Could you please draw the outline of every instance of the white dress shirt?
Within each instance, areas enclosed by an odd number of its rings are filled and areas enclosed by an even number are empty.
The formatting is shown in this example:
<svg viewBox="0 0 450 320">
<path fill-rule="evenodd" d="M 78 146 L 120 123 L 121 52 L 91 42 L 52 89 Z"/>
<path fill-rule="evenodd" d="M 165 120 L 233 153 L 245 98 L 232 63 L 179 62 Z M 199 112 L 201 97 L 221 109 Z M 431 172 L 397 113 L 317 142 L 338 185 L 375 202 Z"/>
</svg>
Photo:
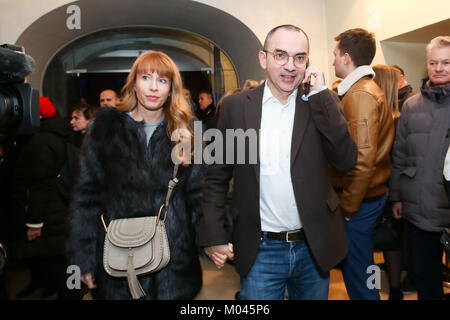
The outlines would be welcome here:
<svg viewBox="0 0 450 320">
<path fill-rule="evenodd" d="M 449 148 L 447 152 L 444 164 L 444 168 L 443 173 L 444 176 L 447 181 L 450 181 L 450 145 Z"/>
<path fill-rule="evenodd" d="M 300 229 L 302 225 L 300 220 L 292 183 L 290 170 L 291 164 L 291 145 L 295 111 L 296 98 L 298 90 L 296 90 L 289 96 L 287 104 L 284 105 L 273 96 L 266 82 L 263 95 L 260 140 L 260 205 L 261 227 L 263 231 L 279 232 Z"/>
</svg>

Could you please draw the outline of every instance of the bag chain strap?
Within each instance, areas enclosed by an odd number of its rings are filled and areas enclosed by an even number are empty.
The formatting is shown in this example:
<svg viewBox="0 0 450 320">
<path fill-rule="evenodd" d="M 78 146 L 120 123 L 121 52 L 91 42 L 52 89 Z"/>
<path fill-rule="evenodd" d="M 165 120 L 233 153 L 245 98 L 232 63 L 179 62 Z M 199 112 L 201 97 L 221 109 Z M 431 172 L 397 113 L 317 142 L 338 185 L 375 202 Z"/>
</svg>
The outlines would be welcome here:
<svg viewBox="0 0 450 320">
<path fill-rule="evenodd" d="M 162 204 L 159 210 L 158 217 L 158 221 L 161 217 L 160 216 L 163 208 L 165 209 L 164 213 L 164 217 L 163 222 L 166 219 L 168 211 L 169 202 L 172 195 L 173 190 L 179 181 L 177 177 L 178 170 L 179 166 L 180 165 L 176 164 L 174 166 L 172 179 L 169 180 L 168 189 L 168 191 L 166 197 L 165 203 Z M 104 218 L 104 214 L 102 214 L 101 217 L 101 221 L 106 232 L 107 234 L 108 230 Z"/>
</svg>

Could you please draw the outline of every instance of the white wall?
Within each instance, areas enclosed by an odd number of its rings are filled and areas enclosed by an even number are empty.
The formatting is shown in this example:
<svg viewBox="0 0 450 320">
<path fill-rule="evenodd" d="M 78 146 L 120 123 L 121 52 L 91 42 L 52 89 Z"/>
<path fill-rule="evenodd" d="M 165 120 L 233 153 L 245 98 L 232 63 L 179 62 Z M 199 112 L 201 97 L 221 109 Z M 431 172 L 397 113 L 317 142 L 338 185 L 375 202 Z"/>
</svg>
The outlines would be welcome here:
<svg viewBox="0 0 450 320">
<path fill-rule="evenodd" d="M 450 18 L 449 4 L 448 0 L 400 0 L 325 0 L 326 6 L 327 36 L 327 44 L 331 53 L 336 43 L 333 38 L 347 29 L 361 27 L 375 33 L 377 40 L 377 53 L 372 64 L 398 64 L 403 68 L 410 83 L 417 93 L 420 79 L 426 69 L 425 56 L 425 43 L 420 44 L 408 43 L 389 43 L 381 45 L 381 41 Z M 329 66 L 330 81 L 335 81 L 334 71 L 332 64 L 333 57 L 330 53 L 328 62 Z M 443 30 L 443 34 L 449 34 L 449 30 Z"/>
<path fill-rule="evenodd" d="M 330 85 L 335 79 L 332 64 L 332 53 L 335 43 L 333 39 L 337 34 L 350 28 L 363 27 L 375 33 L 378 41 L 386 39 L 449 18 L 448 0 L 429 0 L 425 2 L 420 0 L 268 0 L 196 0 L 198 2 L 215 7 L 232 15 L 250 28 L 262 42 L 270 29 L 275 26 L 288 23 L 296 25 L 304 29 L 311 39 L 311 61 L 324 71 Z M 52 10 L 71 2 L 71 0 L 0 0 L 0 43 L 15 43 L 23 31 L 37 19 Z M 402 65 L 413 80 L 410 81 L 413 86 L 418 86 L 418 65 L 425 66 L 424 61 L 418 61 L 421 49 L 413 45 L 382 45 L 378 42 L 377 54 L 374 60 L 373 64 L 397 63 Z M 406 56 L 404 63 L 389 61 L 391 57 L 400 58 L 399 53 L 407 50 L 413 50 L 413 54 Z M 43 35 L 41 42 L 45 46 L 45 38 L 52 35 Z M 127 0 L 131 7 L 133 0 Z"/>
<path fill-rule="evenodd" d="M 325 72 L 326 79 L 329 77 L 328 72 L 328 50 L 326 40 L 325 0 L 196 0 L 199 2 L 215 7 L 232 15 L 248 26 L 263 43 L 267 33 L 274 27 L 284 24 L 293 24 L 303 29 L 308 35 L 310 39 L 310 47 L 311 61 Z"/>
<path fill-rule="evenodd" d="M 0 0 L 0 44 L 6 43 L 10 43 L 14 44 L 19 37 L 26 28 L 43 15 L 57 8 L 73 1 L 74 0 L 21 0 L 17 1 L 13 0 Z"/>
<path fill-rule="evenodd" d="M 328 52 L 326 40 L 325 7 L 325 0 L 280 0 L 276 1 L 270 0 L 199 0 L 198 2 L 215 7 L 232 15 L 249 27 L 262 42 L 269 30 L 278 25 L 287 23 L 299 26 L 309 35 L 311 42 L 311 58 L 314 63 L 325 72 L 328 79 Z M 0 0 L 0 43 L 15 43 L 23 31 L 37 19 L 52 10 L 71 2 L 70 0 Z M 42 41 L 45 46 L 45 37 L 50 35 L 44 35 Z M 131 8 L 133 0 L 128 0 Z M 258 53 L 255 52 L 255 59 Z"/>
</svg>

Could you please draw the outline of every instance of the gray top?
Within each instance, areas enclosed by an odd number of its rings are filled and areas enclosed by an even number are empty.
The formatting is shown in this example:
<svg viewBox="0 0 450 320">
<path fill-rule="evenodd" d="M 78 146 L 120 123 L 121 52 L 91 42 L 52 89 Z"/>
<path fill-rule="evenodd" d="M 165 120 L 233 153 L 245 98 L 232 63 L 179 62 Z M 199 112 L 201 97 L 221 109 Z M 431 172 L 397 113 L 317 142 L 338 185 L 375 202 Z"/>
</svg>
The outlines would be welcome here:
<svg viewBox="0 0 450 320">
<path fill-rule="evenodd" d="M 164 120 L 165 119 L 164 114 L 161 119 L 159 121 L 155 122 L 144 122 L 143 125 L 144 125 L 143 127 L 145 131 L 147 138 L 147 147 L 149 144 L 149 142 L 152 135 L 160 123 L 161 124 Z M 131 112 L 127 112 L 127 113 L 131 118 Z"/>
</svg>

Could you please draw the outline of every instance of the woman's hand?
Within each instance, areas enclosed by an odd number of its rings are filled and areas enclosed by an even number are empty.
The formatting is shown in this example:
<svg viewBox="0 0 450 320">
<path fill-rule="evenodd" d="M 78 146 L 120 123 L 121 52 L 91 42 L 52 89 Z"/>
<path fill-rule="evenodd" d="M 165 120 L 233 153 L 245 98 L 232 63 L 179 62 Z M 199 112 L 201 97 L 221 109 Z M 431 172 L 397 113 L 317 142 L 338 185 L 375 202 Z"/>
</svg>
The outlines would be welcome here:
<svg viewBox="0 0 450 320">
<path fill-rule="evenodd" d="M 27 238 L 30 242 L 31 241 L 41 236 L 42 228 L 33 228 L 29 227 L 27 230 Z"/>
<path fill-rule="evenodd" d="M 96 287 L 96 285 L 94 283 L 94 278 L 92 273 L 88 273 L 81 276 L 81 281 L 90 289 L 95 289 Z"/>
<path fill-rule="evenodd" d="M 218 269 L 221 269 L 224 265 L 227 259 L 233 260 L 234 258 L 233 245 L 230 243 L 223 245 L 218 245 L 205 248 L 205 252 L 214 263 Z"/>
</svg>

